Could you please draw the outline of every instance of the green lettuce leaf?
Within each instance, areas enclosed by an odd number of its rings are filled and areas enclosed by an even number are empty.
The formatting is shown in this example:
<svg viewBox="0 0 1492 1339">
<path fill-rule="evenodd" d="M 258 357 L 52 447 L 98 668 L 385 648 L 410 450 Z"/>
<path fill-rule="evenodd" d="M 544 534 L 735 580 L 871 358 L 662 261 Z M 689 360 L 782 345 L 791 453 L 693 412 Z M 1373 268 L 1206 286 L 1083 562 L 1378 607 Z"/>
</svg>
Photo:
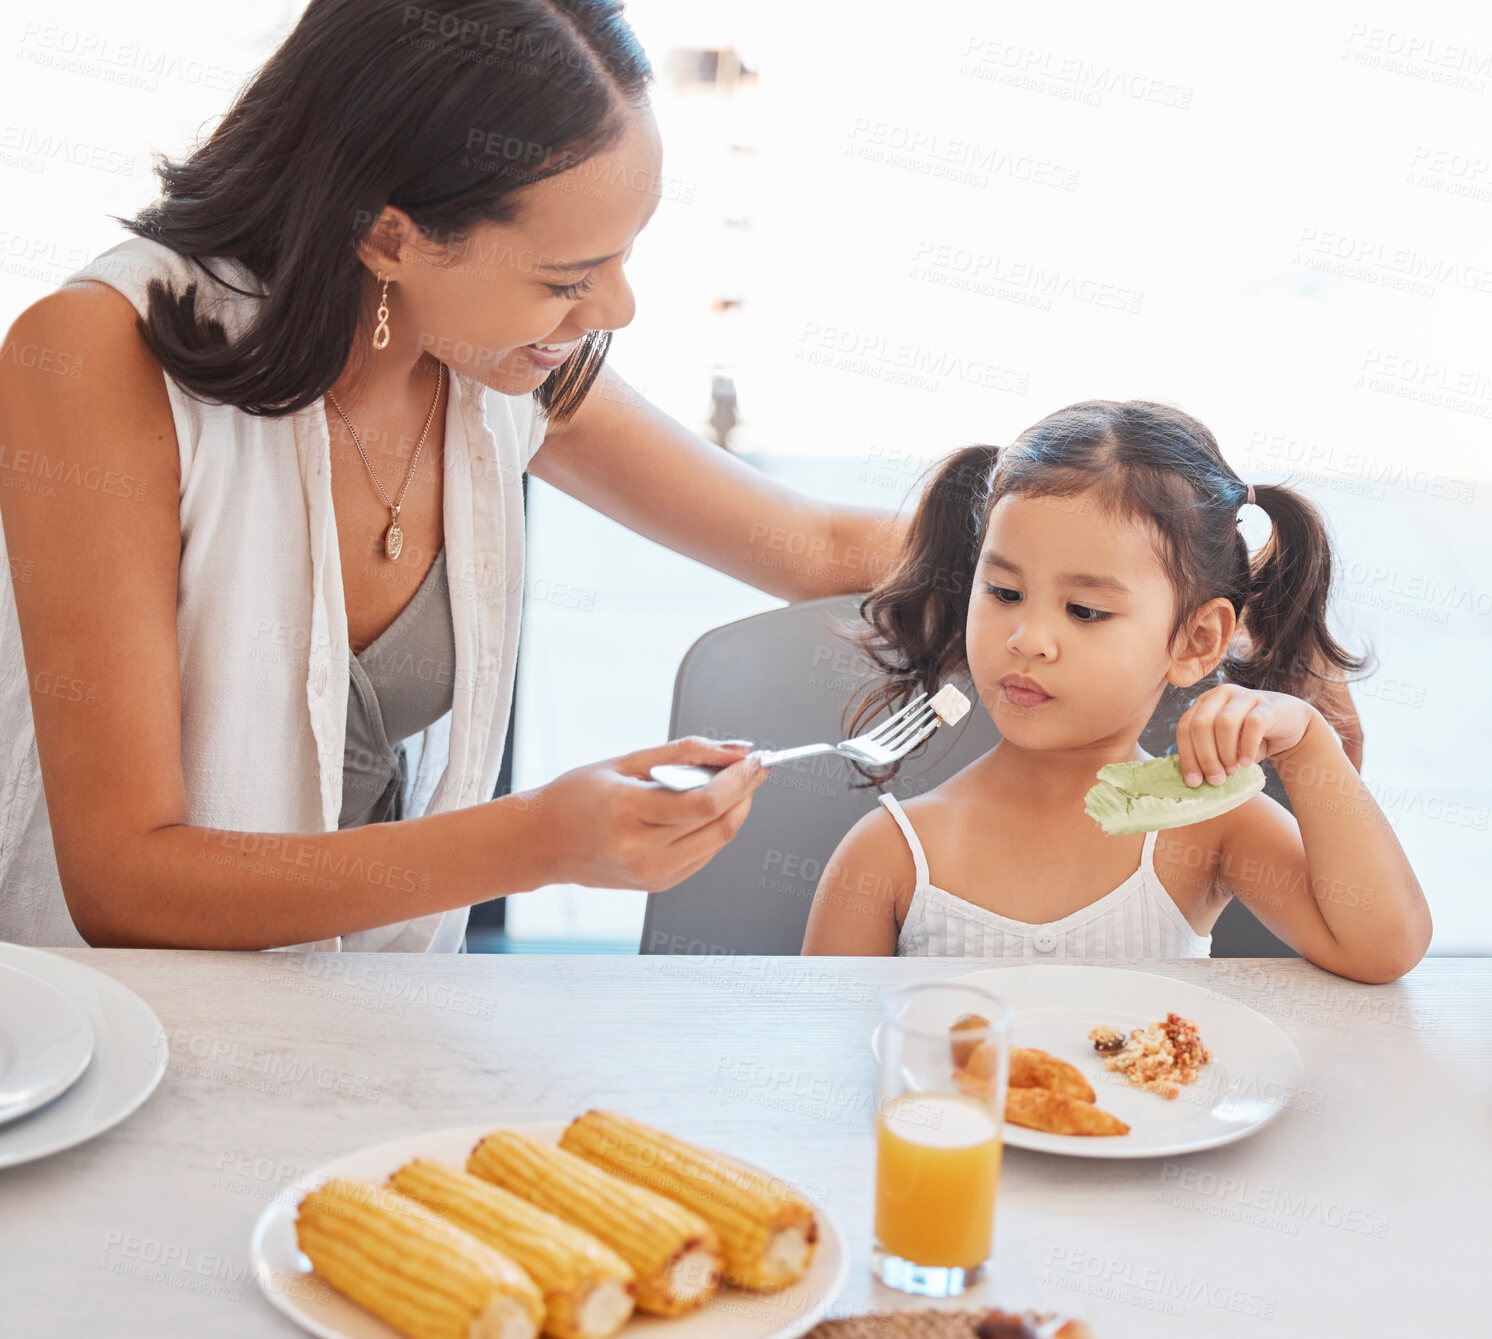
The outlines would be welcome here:
<svg viewBox="0 0 1492 1339">
<path fill-rule="evenodd" d="M 1184 826 L 1215 817 L 1239 806 L 1264 787 L 1265 779 L 1262 768 L 1257 762 L 1234 773 L 1220 786 L 1205 782 L 1195 788 L 1185 785 L 1177 754 L 1144 761 L 1109 764 L 1097 771 L 1098 781 L 1085 795 L 1085 810 L 1109 835 L 1126 835 Z"/>
</svg>

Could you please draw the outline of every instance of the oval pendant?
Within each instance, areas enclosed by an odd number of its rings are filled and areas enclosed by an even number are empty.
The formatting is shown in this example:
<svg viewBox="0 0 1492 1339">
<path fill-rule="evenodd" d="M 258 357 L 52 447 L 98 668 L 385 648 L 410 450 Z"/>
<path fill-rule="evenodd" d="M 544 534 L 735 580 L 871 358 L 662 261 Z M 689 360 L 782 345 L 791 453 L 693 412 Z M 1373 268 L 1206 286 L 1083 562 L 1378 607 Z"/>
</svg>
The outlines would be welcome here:
<svg viewBox="0 0 1492 1339">
<path fill-rule="evenodd" d="M 389 560 L 398 560 L 402 549 L 402 530 L 396 522 L 390 524 L 385 537 L 385 549 Z"/>
</svg>

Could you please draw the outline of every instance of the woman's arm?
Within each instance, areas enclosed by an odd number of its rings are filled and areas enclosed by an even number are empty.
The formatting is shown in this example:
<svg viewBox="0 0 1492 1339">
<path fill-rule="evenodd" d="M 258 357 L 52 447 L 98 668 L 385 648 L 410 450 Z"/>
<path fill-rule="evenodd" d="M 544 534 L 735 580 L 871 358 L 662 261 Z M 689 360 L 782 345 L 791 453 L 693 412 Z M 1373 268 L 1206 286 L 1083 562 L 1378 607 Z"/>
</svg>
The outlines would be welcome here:
<svg viewBox="0 0 1492 1339">
<path fill-rule="evenodd" d="M 880 806 L 865 815 L 844 836 L 827 863 L 816 890 L 801 951 L 803 955 L 890 956 L 895 954 L 899 929 L 898 908 L 910 900 L 916 879 L 911 853 L 894 820 Z"/>
<path fill-rule="evenodd" d="M 28 677 L 36 740 L 59 874 L 72 918 L 82 937 L 97 945 L 256 948 L 313 941 L 561 881 L 657 890 L 688 876 L 735 834 L 764 771 L 735 751 L 696 739 L 570 771 L 540 790 L 440 815 L 317 835 L 219 831 L 189 826 L 181 760 L 181 705 L 176 610 L 181 543 L 178 450 L 163 374 L 135 330 L 135 311 L 120 293 L 93 284 L 62 289 L 21 314 L 4 348 L 47 350 L 52 357 L 0 358 L 0 443 L 14 475 L 49 480 L 48 489 L 0 488 L 0 513 L 10 556 L 26 564 L 29 580 L 13 583 Z M 647 767 L 662 760 L 736 763 L 700 791 L 678 796 L 646 781 Z"/>
<path fill-rule="evenodd" d="M 1178 724 L 1177 743 L 1183 771 L 1212 776 L 1267 755 L 1285 786 L 1294 816 L 1262 794 L 1224 817 L 1214 887 L 1241 899 L 1268 928 L 1305 957 L 1337 974 L 1373 984 L 1395 980 L 1417 965 L 1429 946 L 1433 926 L 1425 896 L 1397 837 L 1319 710 L 1291 696 L 1226 686 L 1203 694 Z"/>
<path fill-rule="evenodd" d="M 694 434 L 641 396 L 606 365 L 573 419 L 550 427 L 529 472 L 640 534 L 737 579 L 790 602 L 868 589 L 884 574 L 901 550 L 907 522 L 892 512 L 827 505 L 776 482 Z"/>
</svg>

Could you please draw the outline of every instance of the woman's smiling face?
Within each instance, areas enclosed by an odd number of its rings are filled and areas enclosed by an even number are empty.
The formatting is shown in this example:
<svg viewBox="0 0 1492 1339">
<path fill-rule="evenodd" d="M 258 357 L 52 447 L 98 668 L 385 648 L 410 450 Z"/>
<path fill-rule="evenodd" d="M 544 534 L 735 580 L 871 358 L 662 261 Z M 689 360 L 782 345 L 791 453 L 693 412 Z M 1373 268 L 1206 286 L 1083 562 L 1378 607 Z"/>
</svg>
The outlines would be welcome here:
<svg viewBox="0 0 1492 1339">
<path fill-rule="evenodd" d="M 401 282 L 402 317 L 419 333 L 420 349 L 506 395 L 522 395 L 536 390 L 557 366 L 578 350 L 585 334 L 624 328 L 635 314 L 635 300 L 622 270 L 636 237 L 651 218 L 660 198 L 661 144 L 651 110 L 644 105 L 629 112 L 625 137 L 612 148 L 561 174 L 520 189 L 520 216 L 510 224 L 475 224 L 463 240 L 444 246 L 414 240 L 404 254 L 412 263 L 394 277 Z M 559 346 L 552 355 L 532 345 Z"/>
<path fill-rule="evenodd" d="M 1149 720 L 1173 665 L 1168 643 L 1175 596 L 1157 549 L 1154 529 L 1108 513 L 1089 492 L 1067 497 L 1013 493 L 1001 497 L 992 509 L 974 577 L 966 628 L 969 668 L 976 689 L 1002 735 L 1021 747 L 1044 749 L 1082 747 L 1131 730 L 1136 737 Z"/>
</svg>

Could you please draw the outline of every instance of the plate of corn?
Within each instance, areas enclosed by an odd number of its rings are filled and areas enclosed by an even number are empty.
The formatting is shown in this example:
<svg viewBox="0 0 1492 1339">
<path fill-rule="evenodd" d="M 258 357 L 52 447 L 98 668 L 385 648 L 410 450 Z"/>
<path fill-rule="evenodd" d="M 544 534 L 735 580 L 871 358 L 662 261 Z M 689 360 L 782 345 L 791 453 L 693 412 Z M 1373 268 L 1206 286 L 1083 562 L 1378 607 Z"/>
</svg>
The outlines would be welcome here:
<svg viewBox="0 0 1492 1339">
<path fill-rule="evenodd" d="M 273 1306 L 322 1339 L 595 1339 L 795 1339 L 821 1321 L 846 1282 L 848 1259 L 841 1234 L 821 1205 L 766 1171 L 609 1111 L 591 1110 L 572 1121 L 455 1127 L 407 1137 L 358 1151 L 316 1169 L 265 1209 L 253 1229 L 251 1253 L 256 1281 Z"/>
</svg>

